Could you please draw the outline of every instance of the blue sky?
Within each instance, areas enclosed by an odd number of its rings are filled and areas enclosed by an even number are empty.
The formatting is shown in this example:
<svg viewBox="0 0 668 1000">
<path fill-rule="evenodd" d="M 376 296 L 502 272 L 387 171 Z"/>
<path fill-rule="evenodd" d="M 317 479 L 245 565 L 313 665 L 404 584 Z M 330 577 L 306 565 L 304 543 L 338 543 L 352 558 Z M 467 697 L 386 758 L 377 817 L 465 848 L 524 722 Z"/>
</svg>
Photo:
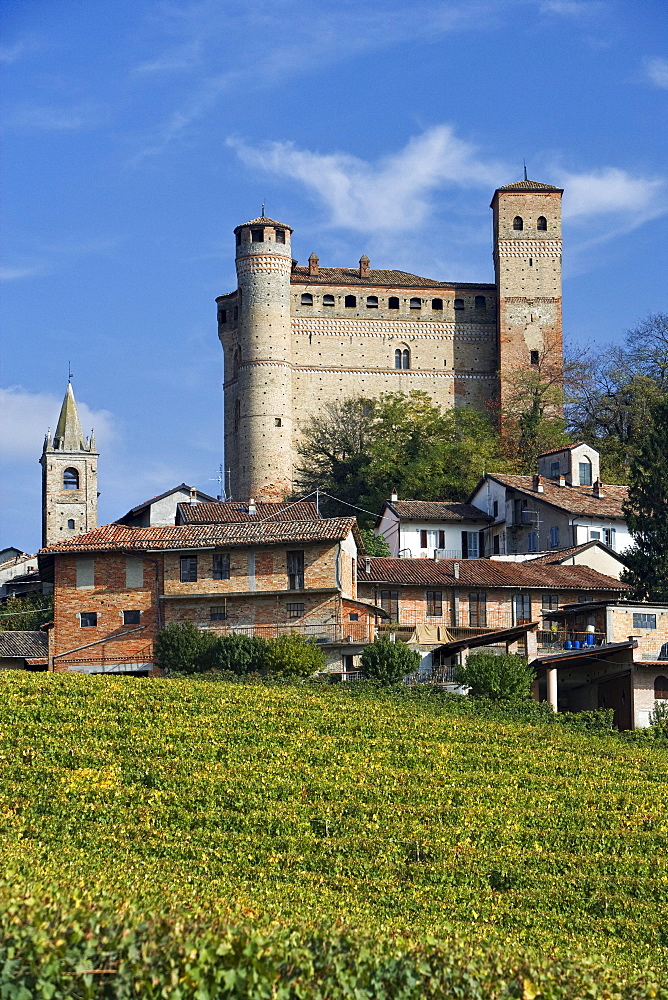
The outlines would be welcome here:
<svg viewBox="0 0 668 1000">
<path fill-rule="evenodd" d="M 664 0 L 377 0 L 373 3 L 302 0 L 5 0 L 2 10 L 4 101 L 3 369 L 2 541 L 34 552 L 40 543 L 40 468 L 37 464 L 45 431 L 56 422 L 71 361 L 84 430 L 94 427 L 101 452 L 99 473 L 101 524 L 183 480 L 213 494 L 222 452 L 222 353 L 216 336 L 214 296 L 235 287 L 232 229 L 267 206 L 267 213 L 294 226 L 293 253 L 303 264 L 314 249 L 324 266 L 353 266 L 365 252 L 374 266 L 401 268 L 442 280 L 492 280 L 490 199 L 495 187 L 520 178 L 525 157 L 530 178 L 564 186 L 564 320 L 566 336 L 577 349 L 603 350 L 650 312 L 666 311 L 666 216 L 668 212 L 668 10 Z"/>
</svg>

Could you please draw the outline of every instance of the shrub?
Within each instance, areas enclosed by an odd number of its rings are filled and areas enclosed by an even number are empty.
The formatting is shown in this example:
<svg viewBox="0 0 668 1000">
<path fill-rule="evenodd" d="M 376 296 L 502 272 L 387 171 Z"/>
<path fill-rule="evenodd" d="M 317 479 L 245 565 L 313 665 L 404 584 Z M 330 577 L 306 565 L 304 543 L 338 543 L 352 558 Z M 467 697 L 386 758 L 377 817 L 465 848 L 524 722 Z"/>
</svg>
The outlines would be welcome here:
<svg viewBox="0 0 668 1000">
<path fill-rule="evenodd" d="M 231 672 L 236 675 L 243 675 L 262 671 L 269 644 L 266 640 L 258 636 L 250 636 L 242 634 L 231 634 L 216 638 L 206 651 L 203 658 L 206 669 L 225 672 Z"/>
<path fill-rule="evenodd" d="M 199 672 L 206 668 L 205 657 L 214 637 L 200 629 L 190 622 L 170 623 L 158 632 L 154 645 L 155 664 L 168 673 L 184 673 L 189 674 Z"/>
<path fill-rule="evenodd" d="M 407 675 L 416 671 L 420 663 L 420 656 L 417 652 L 410 650 L 405 643 L 391 641 L 388 636 L 380 636 L 371 644 L 364 648 L 361 658 L 361 666 L 366 676 L 387 685 L 397 684 Z"/>
<path fill-rule="evenodd" d="M 668 701 L 661 700 L 657 700 L 650 714 L 649 723 L 655 737 L 668 738 Z"/>
<path fill-rule="evenodd" d="M 496 654 L 479 652 L 470 655 L 465 664 L 456 667 L 455 678 L 460 685 L 469 687 L 472 696 L 485 697 L 493 700 L 512 701 L 521 701 L 530 698 L 531 685 L 535 675 L 526 658 L 515 654 Z"/>
<path fill-rule="evenodd" d="M 284 634 L 269 643 L 264 660 L 264 668 L 268 674 L 295 677 L 308 677 L 315 673 L 324 669 L 326 661 L 323 651 L 311 640 L 306 639 L 298 633 Z"/>
</svg>

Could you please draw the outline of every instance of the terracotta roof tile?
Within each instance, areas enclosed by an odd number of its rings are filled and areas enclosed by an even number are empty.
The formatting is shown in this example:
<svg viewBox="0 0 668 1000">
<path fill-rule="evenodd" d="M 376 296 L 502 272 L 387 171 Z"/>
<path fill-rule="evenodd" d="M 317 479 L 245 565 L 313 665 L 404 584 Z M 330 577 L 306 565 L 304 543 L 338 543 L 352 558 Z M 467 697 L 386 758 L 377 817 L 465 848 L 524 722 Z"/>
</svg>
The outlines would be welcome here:
<svg viewBox="0 0 668 1000">
<path fill-rule="evenodd" d="M 533 560 L 520 563 L 513 563 L 488 559 L 437 560 L 378 557 L 370 557 L 370 571 L 366 571 L 366 559 L 359 562 L 358 581 L 396 584 L 433 585 L 464 588 L 468 587 L 551 588 L 558 590 L 607 590 L 619 593 L 629 588 L 617 580 L 584 566 L 535 565 Z M 455 577 L 454 570 L 455 561 L 459 563 L 459 578 Z"/>
<path fill-rule="evenodd" d="M 359 269 L 345 268 L 319 267 L 317 276 L 310 276 L 308 267 L 296 267 L 292 270 L 291 283 L 299 283 L 345 285 L 378 286 L 441 289 L 482 289 L 494 291 L 495 285 L 483 283 L 463 283 L 443 282 L 401 271 L 384 269 L 370 269 L 364 277 L 360 277 Z"/>
<path fill-rule="evenodd" d="M 408 500 L 398 501 L 386 500 L 385 505 L 395 512 L 399 517 L 405 520 L 451 521 L 455 522 L 468 521 L 492 522 L 494 518 L 472 504 L 449 502 L 429 502 L 414 500 Z"/>
<path fill-rule="evenodd" d="M 0 657 L 43 657 L 47 654 L 48 646 L 47 635 L 41 631 L 20 631 L 5 631 L 0 633 Z"/>
<path fill-rule="evenodd" d="M 571 450 L 587 443 L 583 441 L 577 442 L 548 450 L 540 454 L 538 457 L 543 457 L 549 455 Z"/>
<path fill-rule="evenodd" d="M 265 216 L 261 216 L 244 223 L 234 228 L 235 234 L 244 227 L 264 225 L 281 228 L 293 232 L 293 228 L 288 225 Z"/>
<path fill-rule="evenodd" d="M 563 189 L 548 184 L 527 179 L 523 179 L 503 186 L 497 189 L 497 191 L 511 192 L 516 191 L 522 192 L 529 191 L 550 191 L 563 193 Z"/>
<path fill-rule="evenodd" d="M 295 503 L 257 503 L 255 515 L 248 514 L 248 502 L 224 501 L 223 502 L 201 503 L 191 505 L 187 502 L 179 503 L 179 513 L 184 524 L 212 524 L 225 523 L 258 522 L 269 518 L 273 521 L 311 521 L 321 519 L 315 502 L 303 501 Z"/>
<path fill-rule="evenodd" d="M 570 514 L 624 519 L 623 505 L 628 495 L 628 486 L 605 484 L 601 487 L 603 494 L 599 497 L 595 496 L 591 487 L 577 487 L 567 486 L 561 487 L 542 477 L 543 493 L 537 493 L 533 488 L 533 475 L 511 475 L 490 473 L 488 477 L 507 487 L 530 496 L 539 502 L 547 503 Z"/>
</svg>

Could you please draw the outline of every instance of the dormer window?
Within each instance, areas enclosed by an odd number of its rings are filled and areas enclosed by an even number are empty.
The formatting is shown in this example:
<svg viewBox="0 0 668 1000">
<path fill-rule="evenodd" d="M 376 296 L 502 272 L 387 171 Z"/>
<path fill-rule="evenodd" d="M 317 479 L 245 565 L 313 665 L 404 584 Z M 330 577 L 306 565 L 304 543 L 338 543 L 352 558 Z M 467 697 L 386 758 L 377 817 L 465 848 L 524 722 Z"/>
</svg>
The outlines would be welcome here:
<svg viewBox="0 0 668 1000">
<path fill-rule="evenodd" d="M 264 242 L 264 229 L 251 229 L 251 241 L 254 243 L 260 243 Z"/>
<path fill-rule="evenodd" d="M 432 310 L 438 310 L 443 311 L 443 300 L 440 298 L 436 298 L 432 300 Z"/>
<path fill-rule="evenodd" d="M 513 221 L 513 230 L 518 231 L 523 231 L 523 220 L 521 216 L 516 216 Z"/>
<path fill-rule="evenodd" d="M 545 217 L 541 216 L 537 219 L 537 231 L 547 231 L 547 221 Z"/>
<path fill-rule="evenodd" d="M 592 468 L 591 461 L 586 457 L 581 461 L 579 463 L 579 482 L 581 486 L 592 486 Z"/>
<path fill-rule="evenodd" d="M 305 293 L 301 295 L 301 305 L 313 306 L 313 296 L 309 293 Z"/>
<path fill-rule="evenodd" d="M 79 490 L 79 473 L 77 469 L 70 467 L 64 470 L 63 477 L 63 488 L 67 490 Z"/>
<path fill-rule="evenodd" d="M 378 297 L 374 295 L 367 296 L 366 304 L 367 308 L 378 309 Z"/>
</svg>

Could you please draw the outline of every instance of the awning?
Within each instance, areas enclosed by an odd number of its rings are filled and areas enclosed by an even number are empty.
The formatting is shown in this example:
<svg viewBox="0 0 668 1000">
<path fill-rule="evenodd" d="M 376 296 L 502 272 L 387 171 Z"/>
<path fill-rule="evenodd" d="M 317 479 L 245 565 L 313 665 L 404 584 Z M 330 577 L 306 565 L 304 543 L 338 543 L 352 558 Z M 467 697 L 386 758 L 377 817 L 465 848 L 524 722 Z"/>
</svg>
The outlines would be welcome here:
<svg viewBox="0 0 668 1000">
<path fill-rule="evenodd" d="M 532 631 L 538 628 L 539 622 L 534 622 L 495 631 L 491 631 L 470 637 L 451 641 L 437 647 L 434 651 L 449 654 L 454 654 L 466 649 L 515 641 L 525 635 L 528 631 Z"/>
</svg>

